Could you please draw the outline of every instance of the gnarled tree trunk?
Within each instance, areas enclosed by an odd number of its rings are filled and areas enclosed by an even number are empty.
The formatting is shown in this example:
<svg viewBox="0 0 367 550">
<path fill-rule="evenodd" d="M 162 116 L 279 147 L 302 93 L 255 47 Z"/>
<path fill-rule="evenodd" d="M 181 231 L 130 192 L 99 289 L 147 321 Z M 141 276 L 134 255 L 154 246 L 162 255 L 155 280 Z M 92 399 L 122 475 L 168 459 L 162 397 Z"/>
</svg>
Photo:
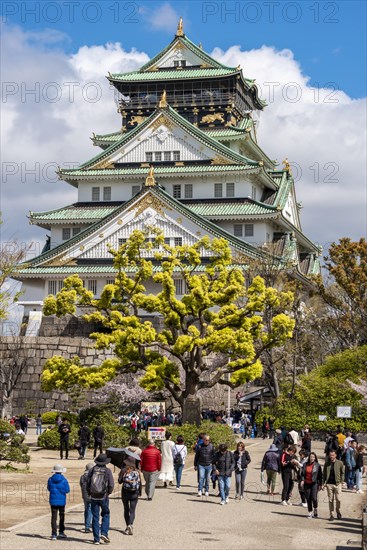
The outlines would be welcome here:
<svg viewBox="0 0 367 550">
<path fill-rule="evenodd" d="M 184 424 L 186 422 L 198 425 L 201 423 L 201 397 L 196 394 L 183 399 L 181 406 L 182 406 L 182 420 Z"/>
</svg>

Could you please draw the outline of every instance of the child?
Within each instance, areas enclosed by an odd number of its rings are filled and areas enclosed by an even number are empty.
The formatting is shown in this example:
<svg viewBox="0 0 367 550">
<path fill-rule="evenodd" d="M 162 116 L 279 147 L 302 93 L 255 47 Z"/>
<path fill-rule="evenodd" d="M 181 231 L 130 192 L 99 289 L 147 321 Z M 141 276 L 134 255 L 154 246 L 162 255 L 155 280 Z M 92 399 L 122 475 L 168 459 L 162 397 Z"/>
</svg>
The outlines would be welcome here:
<svg viewBox="0 0 367 550">
<path fill-rule="evenodd" d="M 89 470 L 95 466 L 95 463 L 91 462 L 86 465 L 84 473 L 80 476 L 80 485 L 83 499 L 84 503 L 84 529 L 82 529 L 82 532 L 87 533 L 91 533 L 91 527 L 90 529 L 92 518 L 91 503 L 91 499 L 87 491 L 87 485 Z"/>
<path fill-rule="evenodd" d="M 52 471 L 53 475 L 48 479 L 47 487 L 50 494 L 49 500 L 51 508 L 51 523 L 52 531 L 51 540 L 66 539 L 64 518 L 65 516 L 66 494 L 70 492 L 69 484 L 67 480 L 62 474 L 67 470 L 62 465 L 56 464 Z M 59 511 L 59 534 L 57 538 L 57 514 Z"/>
</svg>

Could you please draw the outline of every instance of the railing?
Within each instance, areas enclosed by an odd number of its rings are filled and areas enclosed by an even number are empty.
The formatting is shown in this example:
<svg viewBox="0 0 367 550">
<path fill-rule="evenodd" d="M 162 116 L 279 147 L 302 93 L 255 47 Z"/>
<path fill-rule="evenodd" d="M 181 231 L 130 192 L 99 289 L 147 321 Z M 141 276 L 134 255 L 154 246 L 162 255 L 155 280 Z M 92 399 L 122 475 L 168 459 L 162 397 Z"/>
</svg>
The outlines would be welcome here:
<svg viewBox="0 0 367 550">
<path fill-rule="evenodd" d="M 205 105 L 214 105 L 227 104 L 235 101 L 235 94 L 228 92 L 219 92 L 207 90 L 203 90 L 202 92 L 198 92 L 179 94 L 167 94 L 166 99 L 167 103 L 172 106 L 185 106 L 196 105 L 200 106 Z M 117 102 L 120 109 L 128 109 L 136 107 L 139 108 L 156 107 L 159 102 L 160 97 L 153 93 L 148 93 L 133 97 L 126 96 L 117 98 Z"/>
</svg>

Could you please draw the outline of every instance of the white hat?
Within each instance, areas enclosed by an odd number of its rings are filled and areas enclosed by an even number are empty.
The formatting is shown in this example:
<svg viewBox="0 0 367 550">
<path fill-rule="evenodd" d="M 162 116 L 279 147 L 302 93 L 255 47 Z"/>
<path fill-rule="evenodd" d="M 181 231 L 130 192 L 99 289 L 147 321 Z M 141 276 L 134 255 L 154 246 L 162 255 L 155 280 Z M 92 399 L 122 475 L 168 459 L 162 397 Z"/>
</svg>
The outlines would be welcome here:
<svg viewBox="0 0 367 550">
<path fill-rule="evenodd" d="M 66 468 L 59 464 L 56 464 L 53 468 L 51 472 L 52 473 L 62 473 L 66 472 Z"/>
</svg>

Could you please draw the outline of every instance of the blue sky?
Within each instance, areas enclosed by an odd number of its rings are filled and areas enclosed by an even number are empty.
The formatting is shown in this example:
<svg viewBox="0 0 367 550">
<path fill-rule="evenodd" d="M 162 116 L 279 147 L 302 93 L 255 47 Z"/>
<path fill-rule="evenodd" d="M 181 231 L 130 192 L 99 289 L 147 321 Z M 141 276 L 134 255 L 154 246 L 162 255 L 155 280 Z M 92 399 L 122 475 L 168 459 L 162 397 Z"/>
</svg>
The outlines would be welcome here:
<svg viewBox="0 0 367 550">
<path fill-rule="evenodd" d="M 352 98 L 364 97 L 366 88 L 366 30 L 366 2 L 361 0 L 333 1 L 262 1 L 222 2 L 210 1 L 170 2 L 105 0 L 100 2 L 84 1 L 17 2 L 4 0 L 2 7 L 3 20 L 11 24 L 15 24 L 27 31 L 54 31 L 54 40 L 50 38 L 46 47 L 61 49 L 67 53 L 74 53 L 83 45 L 99 45 L 108 42 L 120 42 L 125 50 L 138 48 L 152 56 L 170 41 L 175 31 L 178 15 L 183 15 L 186 33 L 195 42 L 202 41 L 205 50 L 210 52 L 217 46 L 224 50 L 234 45 L 240 45 L 242 50 L 256 49 L 264 45 L 272 46 L 279 50 L 286 48 L 292 50 L 304 73 L 310 77 L 310 84 L 325 87 L 329 83 L 335 83 L 337 88 L 343 90 Z M 35 41 L 39 40 L 35 33 Z"/>
</svg>

